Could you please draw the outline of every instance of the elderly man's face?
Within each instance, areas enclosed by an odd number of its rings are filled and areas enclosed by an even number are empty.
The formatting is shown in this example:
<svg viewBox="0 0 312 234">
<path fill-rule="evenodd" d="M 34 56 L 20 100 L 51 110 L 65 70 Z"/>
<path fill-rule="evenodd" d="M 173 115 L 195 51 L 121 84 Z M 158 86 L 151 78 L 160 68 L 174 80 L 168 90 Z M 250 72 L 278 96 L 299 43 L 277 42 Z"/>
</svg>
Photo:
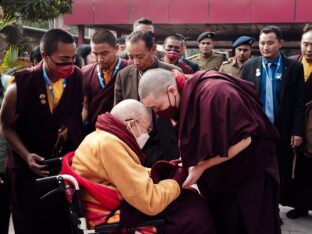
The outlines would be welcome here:
<svg viewBox="0 0 312 234">
<path fill-rule="evenodd" d="M 301 50 L 302 54 L 307 61 L 308 63 L 312 63 L 312 31 L 310 31 L 306 33 L 302 36 L 301 45 Z"/>
<path fill-rule="evenodd" d="M 157 98 L 152 94 L 149 95 L 143 99 L 141 99 L 142 102 L 145 106 L 150 108 L 154 110 L 158 117 L 163 117 L 165 118 L 177 120 L 176 118 L 177 118 L 180 100 L 180 96 L 176 88 L 177 87 L 169 86 L 167 89 L 166 93 L 161 94 L 163 95 L 158 95 Z"/>
<path fill-rule="evenodd" d="M 142 71 L 145 71 L 152 67 L 155 61 L 154 56 L 156 48 L 154 45 L 151 49 L 147 48 L 145 43 L 142 39 L 138 41 L 133 43 L 128 41 L 126 45 L 127 51 L 127 52 L 129 59 L 133 61 L 134 66 L 138 69 Z"/>
</svg>

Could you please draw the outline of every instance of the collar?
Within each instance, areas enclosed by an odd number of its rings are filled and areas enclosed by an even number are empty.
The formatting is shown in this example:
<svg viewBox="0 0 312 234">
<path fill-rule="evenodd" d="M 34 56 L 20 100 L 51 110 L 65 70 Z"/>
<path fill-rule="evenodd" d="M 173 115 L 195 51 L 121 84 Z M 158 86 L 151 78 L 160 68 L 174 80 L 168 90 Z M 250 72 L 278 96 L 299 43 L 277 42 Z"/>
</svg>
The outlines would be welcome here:
<svg viewBox="0 0 312 234">
<path fill-rule="evenodd" d="M 118 61 L 118 57 L 116 56 L 114 63 L 110 66 L 108 70 L 104 70 L 101 72 L 107 73 L 108 72 L 112 72 L 114 69 Z"/>
<path fill-rule="evenodd" d="M 271 63 L 277 65 L 280 57 L 281 55 L 279 52 L 276 58 L 275 58 L 271 61 L 264 57 L 263 58 L 265 66 L 266 65 L 269 63 Z"/>
</svg>

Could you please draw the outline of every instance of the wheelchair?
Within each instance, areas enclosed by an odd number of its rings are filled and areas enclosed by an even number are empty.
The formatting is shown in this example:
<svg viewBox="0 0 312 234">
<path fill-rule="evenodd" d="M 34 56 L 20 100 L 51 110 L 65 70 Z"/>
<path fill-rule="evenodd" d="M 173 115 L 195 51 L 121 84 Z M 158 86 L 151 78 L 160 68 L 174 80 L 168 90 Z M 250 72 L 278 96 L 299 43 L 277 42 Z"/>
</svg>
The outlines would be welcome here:
<svg viewBox="0 0 312 234">
<path fill-rule="evenodd" d="M 41 197 L 41 199 L 46 199 L 56 193 L 61 191 L 73 198 L 69 202 L 69 212 L 72 224 L 73 229 L 73 233 L 82 234 L 91 234 L 95 233 L 99 234 L 104 233 L 119 233 L 119 223 L 104 223 L 97 226 L 93 229 L 88 229 L 87 220 L 84 213 L 84 206 L 80 191 L 80 187 L 77 181 L 73 176 L 64 174 L 61 174 L 37 179 L 36 181 L 38 187 L 43 186 L 50 186 L 55 188 Z M 136 233 L 135 231 L 137 228 L 153 226 L 157 228 L 157 233 L 161 233 L 163 232 L 162 228 L 165 224 L 165 220 L 160 218 L 156 218 L 152 217 L 152 218 L 144 221 L 135 227 L 131 227 L 124 230 L 126 234 L 127 233 Z M 43 164 L 47 165 L 49 170 L 53 171 L 54 173 L 59 172 L 61 167 L 62 161 L 62 157 L 59 157 L 43 161 Z"/>
</svg>

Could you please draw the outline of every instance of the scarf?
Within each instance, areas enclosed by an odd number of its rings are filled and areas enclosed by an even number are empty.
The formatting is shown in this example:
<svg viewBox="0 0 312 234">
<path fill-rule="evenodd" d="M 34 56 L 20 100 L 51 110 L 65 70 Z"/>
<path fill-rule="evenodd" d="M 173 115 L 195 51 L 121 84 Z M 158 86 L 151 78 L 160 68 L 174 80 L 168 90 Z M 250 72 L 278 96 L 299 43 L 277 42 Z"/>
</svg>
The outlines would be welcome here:
<svg viewBox="0 0 312 234">
<path fill-rule="evenodd" d="M 135 138 L 132 133 L 129 132 L 126 125 L 109 113 L 104 113 L 106 114 L 99 115 L 96 124 L 96 128 L 110 133 L 114 135 L 127 144 L 139 158 L 139 159 L 142 165 L 144 161 L 144 155 L 139 146 Z"/>
</svg>

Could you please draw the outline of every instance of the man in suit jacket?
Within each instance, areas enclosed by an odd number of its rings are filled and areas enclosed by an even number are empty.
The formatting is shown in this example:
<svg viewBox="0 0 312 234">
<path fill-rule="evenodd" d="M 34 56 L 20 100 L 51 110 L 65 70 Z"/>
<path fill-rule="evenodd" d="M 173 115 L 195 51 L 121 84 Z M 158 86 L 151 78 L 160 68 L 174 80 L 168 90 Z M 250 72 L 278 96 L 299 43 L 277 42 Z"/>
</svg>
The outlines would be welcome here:
<svg viewBox="0 0 312 234">
<path fill-rule="evenodd" d="M 115 105 L 125 99 L 132 99 L 139 100 L 138 89 L 138 84 L 141 77 L 145 71 L 155 68 L 162 68 L 170 71 L 174 69 L 181 71 L 178 67 L 162 62 L 155 57 L 156 45 L 152 36 L 150 33 L 141 31 L 136 31 L 127 36 L 126 43 L 127 53 L 133 64 L 120 71 L 117 75 L 115 86 L 114 101 Z M 171 122 L 166 119 L 161 118 L 157 119 L 157 124 L 154 117 L 153 126 L 153 130 L 150 134 L 150 138 L 144 147 L 143 150 L 146 155 L 144 166 L 150 166 L 155 162 L 162 159 L 169 160 L 175 159 L 179 157 L 176 129 L 172 126 Z"/>
<path fill-rule="evenodd" d="M 305 126 L 305 131 L 303 147 L 298 151 L 298 156 L 296 162 L 296 173 L 291 187 L 289 192 L 288 192 L 290 200 L 289 198 L 288 206 L 294 207 L 294 209 L 289 211 L 286 215 L 289 218 L 295 219 L 304 216 L 308 215 L 308 210 L 312 210 L 312 187 L 311 183 L 312 179 L 312 161 L 311 154 L 312 138 L 311 132 L 312 120 L 311 116 L 312 96 L 312 25 L 306 25 L 303 31 L 301 42 L 301 53 L 291 57 L 291 58 L 296 60 L 303 64 L 304 71 L 305 89 L 305 95 L 304 99 L 306 107 Z"/>
<path fill-rule="evenodd" d="M 288 196 L 287 191 L 292 179 L 294 151 L 302 142 L 302 138 L 304 131 L 304 78 L 302 65 L 296 61 L 284 57 L 279 51 L 283 43 L 281 30 L 275 26 L 267 26 L 260 31 L 259 48 L 262 56 L 248 61 L 244 64 L 240 77 L 255 84 L 264 110 L 270 120 L 274 123 L 278 130 L 281 137 L 277 145 L 277 155 L 280 173 L 281 189 L 281 194 L 280 201 L 282 205 L 288 204 Z"/>
</svg>

